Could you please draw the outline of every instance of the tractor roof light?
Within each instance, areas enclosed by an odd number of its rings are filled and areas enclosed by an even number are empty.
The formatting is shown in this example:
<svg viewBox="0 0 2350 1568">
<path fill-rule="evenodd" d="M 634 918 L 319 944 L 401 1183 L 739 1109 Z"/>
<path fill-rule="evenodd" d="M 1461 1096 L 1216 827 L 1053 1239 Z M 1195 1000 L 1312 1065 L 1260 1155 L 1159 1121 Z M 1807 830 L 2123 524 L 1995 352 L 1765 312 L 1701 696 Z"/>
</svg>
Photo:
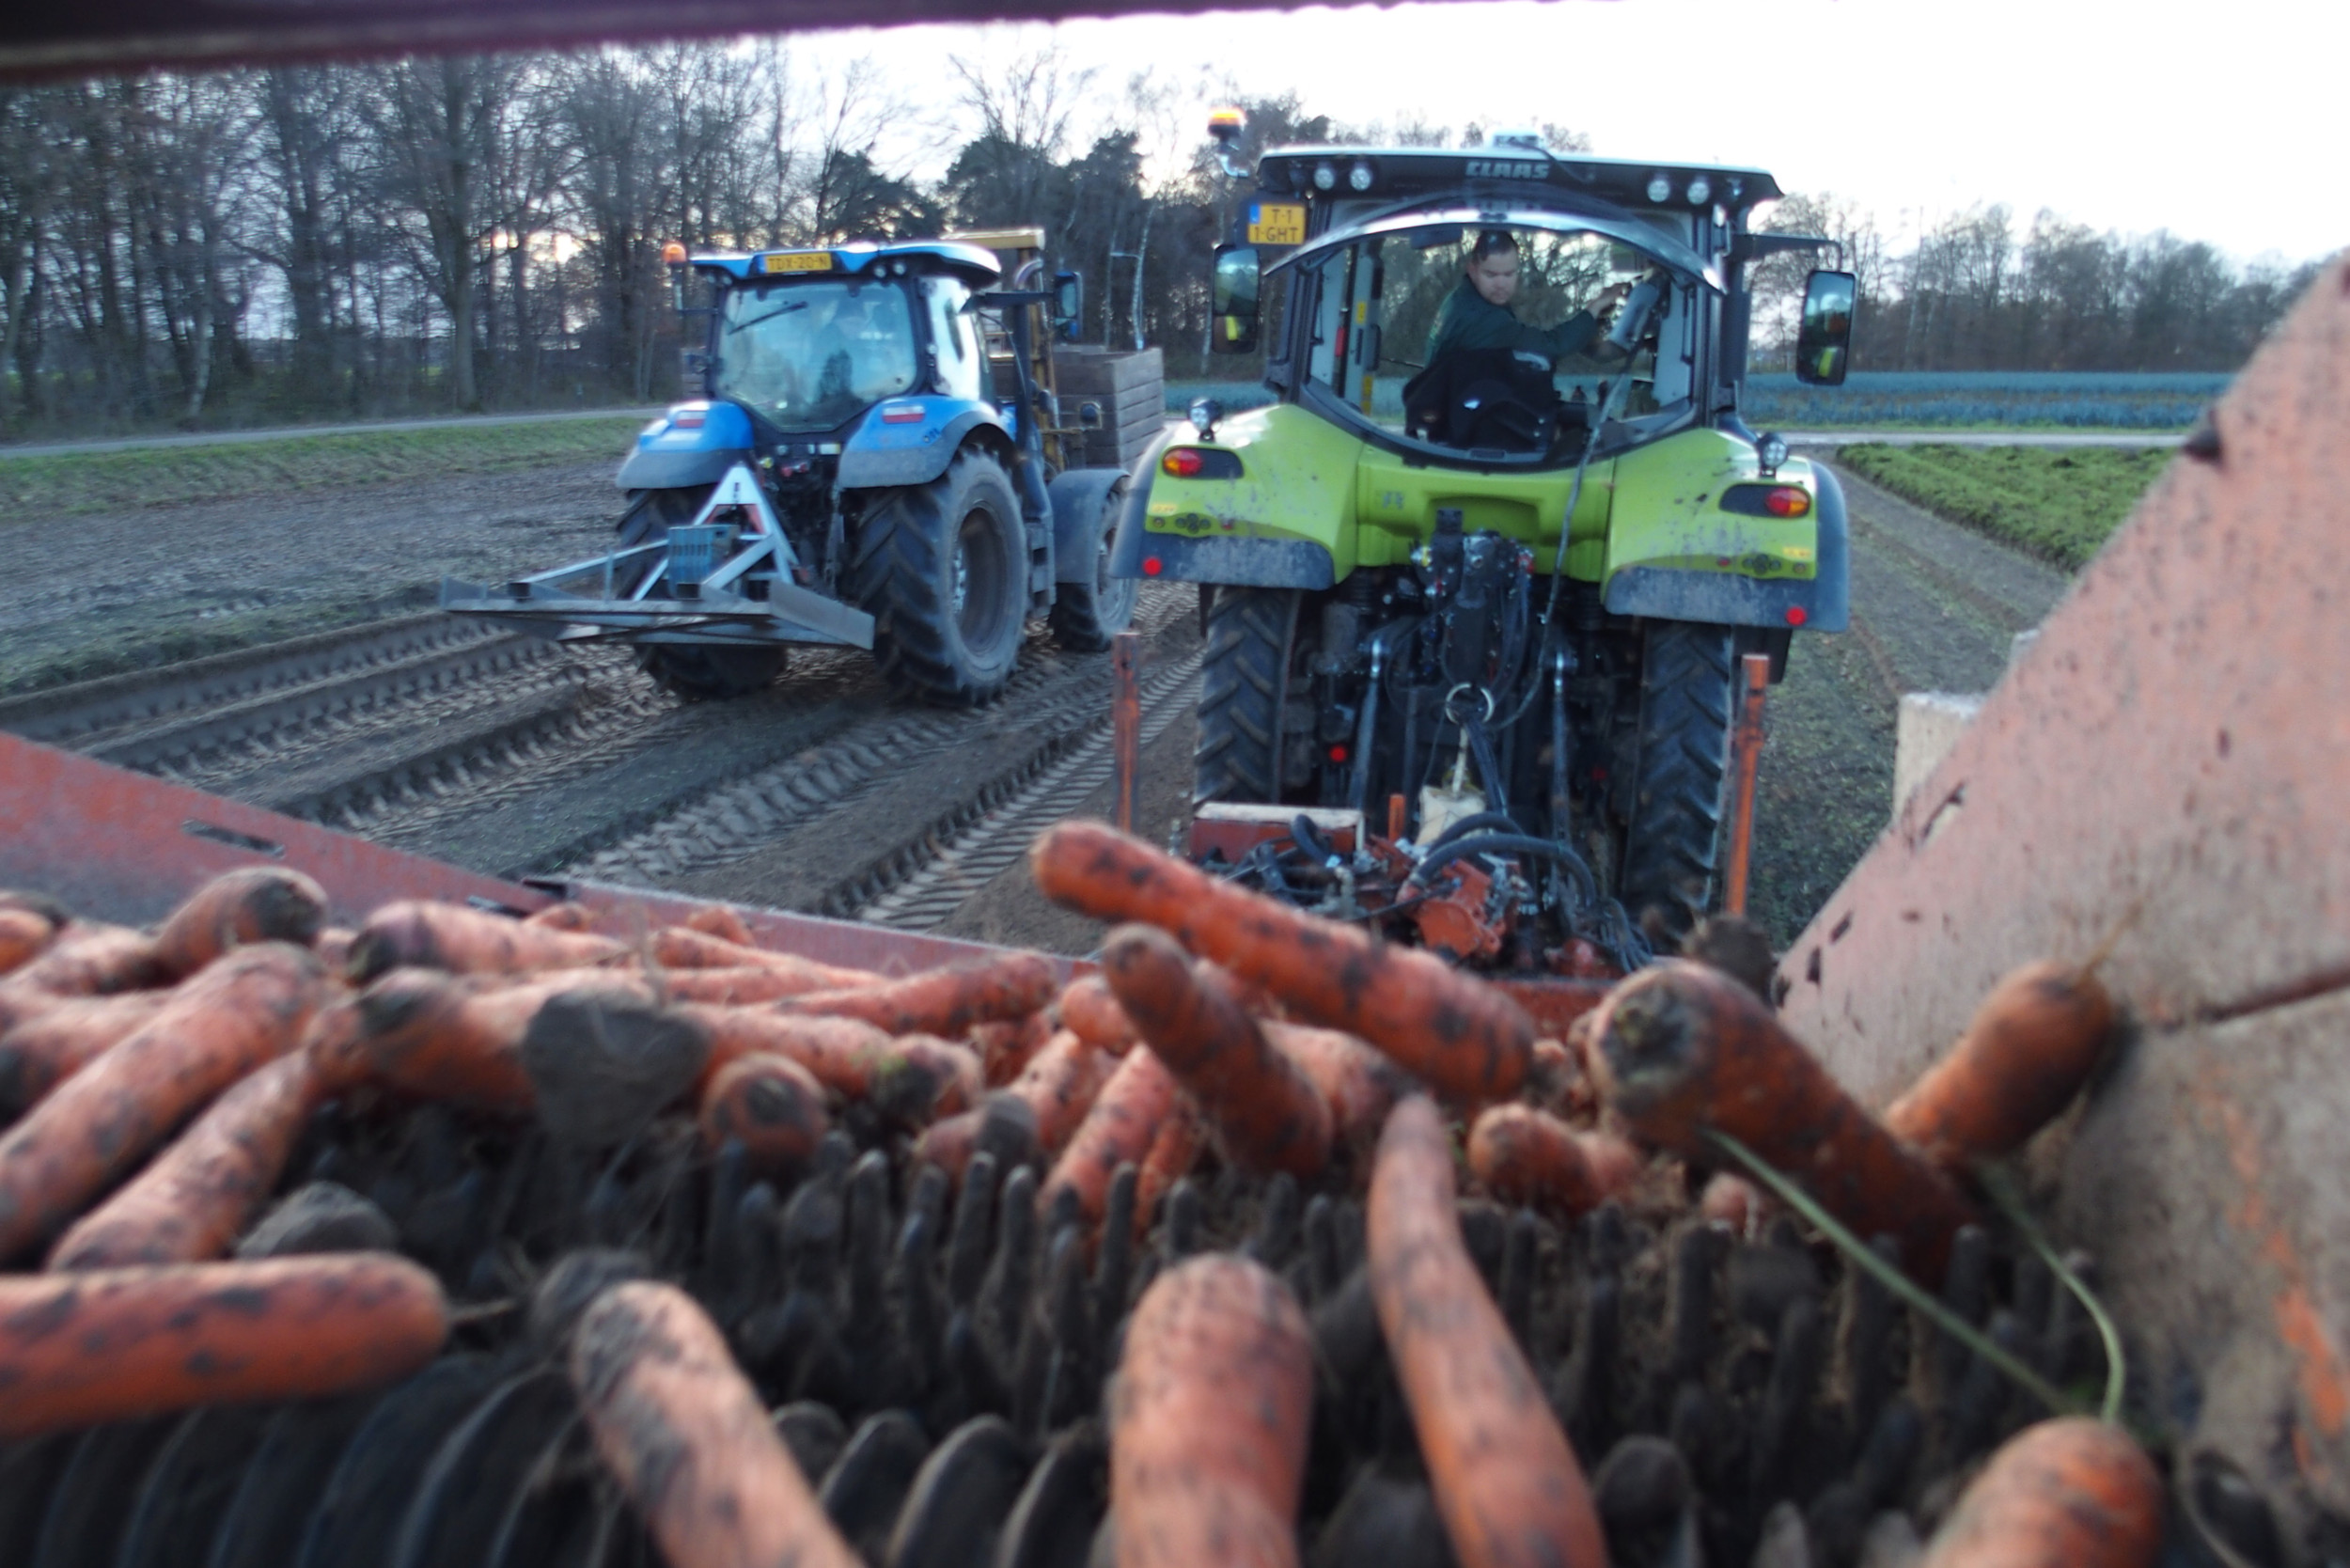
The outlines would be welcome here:
<svg viewBox="0 0 2350 1568">
<path fill-rule="evenodd" d="M 1692 207 L 1702 207 L 1708 203 L 1712 195 L 1712 186 L 1706 178 L 1700 176 L 1691 180 L 1686 190 L 1686 199 Z"/>
<path fill-rule="evenodd" d="M 1327 192 L 1335 189 L 1338 181 L 1338 176 L 1335 165 L 1325 159 L 1315 165 L 1311 177 L 1314 187 L 1318 190 Z"/>
<path fill-rule="evenodd" d="M 1195 400 L 1188 405 L 1187 416 L 1201 440 L 1214 439 L 1214 428 L 1225 415 L 1221 402 L 1212 398 L 1203 397 Z"/>
<path fill-rule="evenodd" d="M 661 252 L 663 263 L 671 267 L 683 266 L 688 260 L 688 252 L 682 243 L 672 241 L 664 244 Z"/>
<path fill-rule="evenodd" d="M 1646 188 L 1647 198 L 1655 204 L 1669 201 L 1672 192 L 1671 181 L 1666 174 L 1659 173 L 1653 176 Z"/>
<path fill-rule="evenodd" d="M 1762 478 L 1771 478 L 1788 461 L 1789 451 L 1788 444 L 1783 436 L 1777 432 L 1766 432 L 1756 442 L 1756 451 Z"/>
<path fill-rule="evenodd" d="M 1348 174 L 1349 188 L 1357 193 L 1369 192 L 1374 181 L 1374 171 L 1369 161 L 1357 160 L 1351 167 Z"/>
<path fill-rule="evenodd" d="M 1239 108 L 1231 106 L 1218 106 L 1212 109 L 1209 118 L 1209 131 L 1212 138 L 1220 141 L 1228 141 L 1240 136 L 1245 123 L 1243 112 Z"/>
</svg>

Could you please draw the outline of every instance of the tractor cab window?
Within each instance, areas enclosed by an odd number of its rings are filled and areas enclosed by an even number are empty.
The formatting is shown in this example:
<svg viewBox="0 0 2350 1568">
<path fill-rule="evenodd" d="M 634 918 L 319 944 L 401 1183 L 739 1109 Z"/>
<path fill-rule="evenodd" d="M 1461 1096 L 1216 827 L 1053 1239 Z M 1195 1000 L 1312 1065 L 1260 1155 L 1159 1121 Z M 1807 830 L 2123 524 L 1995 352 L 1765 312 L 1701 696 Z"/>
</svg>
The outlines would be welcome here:
<svg viewBox="0 0 2350 1568">
<path fill-rule="evenodd" d="M 906 292 L 892 283 L 825 279 L 726 291 L 720 323 L 715 392 L 746 405 L 787 432 L 834 430 L 877 400 L 911 391 L 918 380 L 913 322 Z"/>
<path fill-rule="evenodd" d="M 1635 288 L 1657 271 L 1651 260 L 1630 245 L 1590 231 L 1480 230 L 1449 227 L 1369 237 L 1319 260 L 1310 274 L 1318 287 L 1308 377 L 1360 418 L 1409 438 L 1464 449 L 1575 456 L 1614 377 L 1630 374 L 1614 416 L 1636 419 L 1687 399 L 1688 289 L 1665 282 L 1656 323 L 1628 355 L 1606 341 L 1612 292 Z"/>
<path fill-rule="evenodd" d="M 922 287 L 929 316 L 930 349 L 933 360 L 936 388 L 943 396 L 979 400 L 987 395 L 988 365 L 968 304 L 972 292 L 962 280 L 949 276 L 932 276 L 923 280 Z"/>
</svg>

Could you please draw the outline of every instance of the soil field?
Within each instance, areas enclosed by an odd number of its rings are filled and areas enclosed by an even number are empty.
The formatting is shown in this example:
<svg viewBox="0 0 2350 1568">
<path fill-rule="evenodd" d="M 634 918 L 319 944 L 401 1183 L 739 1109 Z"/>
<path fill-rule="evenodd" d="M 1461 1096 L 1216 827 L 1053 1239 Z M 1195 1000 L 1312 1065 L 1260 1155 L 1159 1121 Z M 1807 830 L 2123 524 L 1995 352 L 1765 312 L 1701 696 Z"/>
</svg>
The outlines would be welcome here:
<svg viewBox="0 0 2350 1568">
<path fill-rule="evenodd" d="M 1089 949 L 1098 930 L 1043 905 L 1028 886 L 1021 851 L 1038 829 L 1060 816 L 1108 812 L 1107 656 L 1063 653 L 1036 632 L 1009 698 L 979 713 L 924 709 L 892 700 L 861 653 L 805 651 L 769 691 L 735 703 L 682 703 L 650 685 L 619 650 L 558 650 L 423 610 L 443 572 L 489 581 L 591 551 L 608 537 L 618 497 L 604 463 L 86 516 L 41 533 L 52 574 L 0 592 L 0 664 L 22 695 L 0 701 L 0 727 L 494 874 L 589 877 L 1073 952 Z M 2064 589 L 2065 575 L 1846 475 L 1854 526 L 1854 632 L 1797 639 L 1787 682 L 1773 691 L 1758 813 L 1754 908 L 1779 944 L 1791 940 L 1881 829 L 1889 812 L 1894 709 L 1904 689 L 1982 690 L 1999 675 L 2013 634 L 2037 623 Z M 1143 831 L 1164 842 L 1180 830 L 1188 789 L 1200 632 L 1191 590 L 1153 585 L 1145 590 Z M 58 673 L 127 671 L 59 687 Z"/>
</svg>

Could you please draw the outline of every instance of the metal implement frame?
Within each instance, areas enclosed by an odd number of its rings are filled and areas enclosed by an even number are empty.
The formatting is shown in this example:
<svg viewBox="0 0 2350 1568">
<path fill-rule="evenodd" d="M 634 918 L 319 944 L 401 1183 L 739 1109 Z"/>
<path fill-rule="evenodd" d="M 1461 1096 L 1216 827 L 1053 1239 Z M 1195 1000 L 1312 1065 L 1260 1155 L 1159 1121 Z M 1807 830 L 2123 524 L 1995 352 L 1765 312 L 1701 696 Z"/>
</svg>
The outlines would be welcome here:
<svg viewBox="0 0 2350 1568">
<path fill-rule="evenodd" d="M 721 512 L 739 508 L 751 513 L 758 526 L 743 530 L 740 546 L 716 569 L 695 583 L 670 582 L 671 597 L 654 600 L 650 590 L 669 578 L 668 539 L 622 549 L 509 581 L 496 588 L 444 576 L 438 600 L 444 611 L 490 619 L 518 632 L 554 641 L 751 645 L 820 644 L 872 648 L 874 618 L 861 610 L 798 585 L 792 578 L 798 562 L 778 519 L 748 464 L 736 463 L 691 521 L 678 528 L 701 528 Z M 661 559 L 625 599 L 612 590 L 620 563 L 657 552 Z M 731 590 L 762 567 L 770 573 L 763 601 Z M 601 572 L 603 595 L 588 597 L 563 591 L 561 585 Z"/>
</svg>

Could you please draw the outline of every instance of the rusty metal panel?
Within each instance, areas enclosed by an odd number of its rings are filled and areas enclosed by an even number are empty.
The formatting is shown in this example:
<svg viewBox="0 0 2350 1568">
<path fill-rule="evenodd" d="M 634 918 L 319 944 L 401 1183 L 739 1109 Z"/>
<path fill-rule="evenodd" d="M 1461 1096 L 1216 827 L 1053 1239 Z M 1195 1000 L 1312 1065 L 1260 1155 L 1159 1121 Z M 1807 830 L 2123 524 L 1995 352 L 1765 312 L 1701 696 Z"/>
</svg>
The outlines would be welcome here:
<svg viewBox="0 0 2350 1568">
<path fill-rule="evenodd" d="M 2210 1397 L 2171 1401 L 2164 1414 L 2277 1489 L 2304 1527 L 2319 1503 L 2350 1516 L 2350 1395 L 2340 1372 L 2350 1340 L 2350 1227 L 2343 1224 L 2339 1130 L 2350 1123 L 2350 1029 L 2308 1029 L 2304 1005 L 2350 985 L 2350 273 L 2339 262 L 2320 278 L 2054 614 L 1958 743 L 1784 959 L 1785 1016 L 1862 1098 L 1885 1104 L 1953 1039 L 1998 976 L 2029 959 L 2083 960 L 2113 937 L 2103 976 L 2139 1025 L 2131 1059 L 2100 1087 L 2070 1148 L 2051 1149 L 2067 1231 L 2092 1248 L 2117 1244 L 2107 1275 L 2138 1336 L 2167 1346 L 2165 1377 Z M 2239 1349 L 2258 1341 L 2291 1352 L 2264 1359 Z"/>
</svg>

